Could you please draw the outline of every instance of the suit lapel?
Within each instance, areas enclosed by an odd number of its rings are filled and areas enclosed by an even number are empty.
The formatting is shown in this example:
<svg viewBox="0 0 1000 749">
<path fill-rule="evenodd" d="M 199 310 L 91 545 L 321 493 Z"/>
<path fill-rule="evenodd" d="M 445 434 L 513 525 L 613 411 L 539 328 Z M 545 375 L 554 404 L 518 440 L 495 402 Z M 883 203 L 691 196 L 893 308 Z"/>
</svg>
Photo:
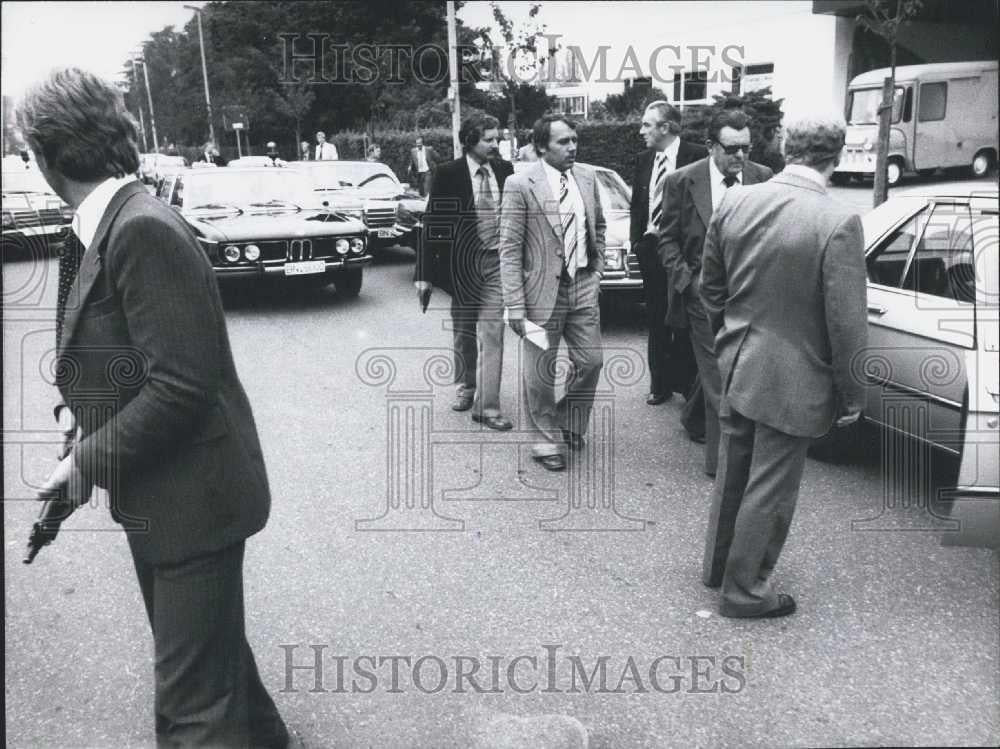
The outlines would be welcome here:
<svg viewBox="0 0 1000 749">
<path fill-rule="evenodd" d="M 637 176 L 637 183 L 632 189 L 640 189 L 644 192 L 648 192 L 648 188 L 652 175 L 652 168 L 654 160 L 654 153 L 651 149 L 641 153 L 641 159 L 639 172 Z"/>
<path fill-rule="evenodd" d="M 692 169 L 691 182 L 691 193 L 698 213 L 705 227 L 709 226 L 713 211 L 708 157 Z"/>
<path fill-rule="evenodd" d="M 83 307 L 89 293 L 100 273 L 102 260 L 100 249 L 106 237 L 114 218 L 130 197 L 141 192 L 145 192 L 145 188 L 138 182 L 133 182 L 119 189 L 112 199 L 103 215 L 93 239 L 83 255 L 79 269 L 69 292 L 61 339 L 61 350 L 56 354 L 61 354 L 71 339 Z"/>
<path fill-rule="evenodd" d="M 578 188 L 584 203 L 588 243 L 588 247 L 594 247 L 596 232 L 595 223 L 596 209 L 593 198 L 594 194 L 594 186 L 589 172 L 582 170 L 574 170 L 573 175 L 576 180 Z"/>
<path fill-rule="evenodd" d="M 541 160 L 539 160 L 534 168 L 528 175 L 529 180 L 532 184 L 532 192 L 543 214 L 547 219 L 557 239 L 562 243 L 562 228 L 558 208 L 558 203 L 556 197 L 552 195 L 548 182 L 547 175 Z"/>
</svg>

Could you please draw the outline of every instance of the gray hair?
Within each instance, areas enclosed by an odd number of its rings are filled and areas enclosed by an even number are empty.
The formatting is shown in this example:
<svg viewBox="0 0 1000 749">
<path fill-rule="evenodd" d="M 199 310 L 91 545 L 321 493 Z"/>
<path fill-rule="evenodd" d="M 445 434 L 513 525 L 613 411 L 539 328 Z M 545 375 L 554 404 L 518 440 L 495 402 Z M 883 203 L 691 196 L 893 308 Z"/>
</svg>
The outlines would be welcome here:
<svg viewBox="0 0 1000 749">
<path fill-rule="evenodd" d="M 840 116 L 832 115 L 802 115 L 784 123 L 784 152 L 787 163 L 800 164 L 822 170 L 832 163 L 837 162 L 845 142 L 846 124 Z"/>
<path fill-rule="evenodd" d="M 17 122 L 30 148 L 43 157 L 48 167 L 71 180 L 91 182 L 135 173 L 139 168 L 138 125 L 125 106 L 122 94 L 113 84 L 89 72 L 76 68 L 54 70 L 46 79 L 32 86 L 24 96 L 17 109 Z"/>
<path fill-rule="evenodd" d="M 681 124 L 682 117 L 679 109 L 664 100 L 657 100 L 650 103 L 645 107 L 645 111 L 654 110 L 658 113 L 660 121 L 665 121 L 668 127 L 668 131 L 673 134 L 680 134 L 682 129 Z"/>
</svg>

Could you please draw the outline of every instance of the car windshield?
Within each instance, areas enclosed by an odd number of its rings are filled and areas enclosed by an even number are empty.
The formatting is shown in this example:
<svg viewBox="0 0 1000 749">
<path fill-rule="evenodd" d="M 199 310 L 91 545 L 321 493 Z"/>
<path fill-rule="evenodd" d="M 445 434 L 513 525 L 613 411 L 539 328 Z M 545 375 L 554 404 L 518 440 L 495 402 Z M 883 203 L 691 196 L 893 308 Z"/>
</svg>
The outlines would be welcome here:
<svg viewBox="0 0 1000 749">
<path fill-rule="evenodd" d="M 320 199 L 312 191 L 308 182 L 302 175 L 291 171 L 275 169 L 259 170 L 232 170 L 220 169 L 189 174 L 183 182 L 183 197 L 185 210 L 211 206 L 221 206 L 283 208 L 319 208 Z"/>
<path fill-rule="evenodd" d="M 161 155 L 156 158 L 157 165 L 162 166 L 185 166 L 185 161 L 183 157 L 179 156 L 169 156 Z"/>
<path fill-rule="evenodd" d="M 850 92 L 850 124 L 857 125 L 877 124 L 879 108 L 882 100 L 882 89 L 869 89 L 857 90 Z M 903 99 L 903 91 L 902 87 L 896 87 L 893 104 L 892 122 L 900 122 Z"/>
<path fill-rule="evenodd" d="M 629 212 L 631 196 L 628 187 L 618 175 L 612 172 L 603 170 L 597 170 L 598 185 L 602 204 L 602 209 L 606 212 Z"/>
<path fill-rule="evenodd" d="M 388 166 L 375 162 L 333 162 L 310 162 L 306 167 L 316 190 L 329 190 L 350 189 L 368 196 L 387 195 L 395 195 L 401 192 L 402 188 L 395 175 Z"/>
<path fill-rule="evenodd" d="M 2 189 L 4 194 L 33 192 L 52 193 L 52 190 L 39 172 L 32 169 L 21 169 L 20 171 L 2 172 Z"/>
</svg>

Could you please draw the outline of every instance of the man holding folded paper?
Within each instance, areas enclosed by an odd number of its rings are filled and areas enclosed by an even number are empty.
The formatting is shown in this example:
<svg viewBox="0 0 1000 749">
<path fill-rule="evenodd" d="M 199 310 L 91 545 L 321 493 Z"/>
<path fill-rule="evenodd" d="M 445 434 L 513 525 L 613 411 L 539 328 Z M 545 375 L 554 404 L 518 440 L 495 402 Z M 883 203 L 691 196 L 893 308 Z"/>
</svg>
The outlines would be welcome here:
<svg viewBox="0 0 1000 749">
<path fill-rule="evenodd" d="M 510 327 L 525 340 L 522 363 L 527 412 L 536 437 L 532 450 L 533 458 L 549 471 L 562 471 L 566 465 L 566 448 L 582 449 L 603 361 L 598 295 L 604 260 L 605 227 L 595 175 L 590 169 L 574 166 L 577 147 L 576 124 L 561 115 L 545 115 L 534 124 L 533 141 L 541 157 L 529 170 L 508 177 L 502 200 L 499 249 L 504 302 Z M 556 356 L 561 340 L 565 340 L 573 370 L 567 380 L 564 398 L 555 401 Z"/>
</svg>

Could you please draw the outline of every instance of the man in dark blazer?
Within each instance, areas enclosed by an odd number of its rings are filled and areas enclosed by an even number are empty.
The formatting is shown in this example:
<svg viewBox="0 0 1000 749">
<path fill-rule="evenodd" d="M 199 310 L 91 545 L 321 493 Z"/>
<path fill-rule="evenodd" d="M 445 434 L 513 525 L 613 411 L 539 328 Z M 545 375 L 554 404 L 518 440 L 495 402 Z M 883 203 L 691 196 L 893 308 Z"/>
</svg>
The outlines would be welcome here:
<svg viewBox="0 0 1000 749">
<path fill-rule="evenodd" d="M 545 115 L 534 124 L 533 141 L 541 158 L 528 169 L 508 179 L 501 213 L 500 254 L 504 304 L 507 308 L 511 328 L 523 339 L 522 375 L 528 414 L 536 436 L 531 455 L 547 470 L 560 471 L 566 468 L 566 447 L 582 450 L 603 362 L 598 295 L 604 264 L 606 222 L 602 212 L 596 176 L 592 170 L 575 164 L 577 144 L 576 125 L 562 115 Z M 567 379 L 564 394 L 557 402 L 555 395 L 557 356 L 561 340 L 565 341 L 573 375 Z M 529 334 L 529 323 L 538 327 L 544 348 Z"/>
<path fill-rule="evenodd" d="M 225 167 L 227 164 L 227 160 L 221 156 L 217 147 L 213 141 L 207 141 L 204 146 L 196 161 L 197 162 L 214 164 L 220 167 Z"/>
<path fill-rule="evenodd" d="M 767 180 L 773 175 L 768 168 L 747 160 L 750 144 L 749 118 L 739 109 L 725 109 L 712 116 L 708 133 L 710 152 L 708 157 L 682 168 L 667 177 L 664 193 L 663 219 L 658 248 L 661 262 L 669 279 L 667 307 L 667 323 L 674 327 L 689 328 L 704 400 L 705 427 L 705 474 L 715 476 L 717 468 L 719 436 L 718 407 L 721 386 L 715 357 L 713 336 L 698 290 L 705 234 L 715 208 L 728 188 L 736 184 L 756 184 Z"/>
<path fill-rule="evenodd" d="M 415 184 L 421 196 L 429 195 L 431 184 L 436 168 L 437 155 L 433 147 L 424 145 L 422 137 L 417 135 L 414 147 L 410 149 L 410 153 L 407 170 L 408 180 Z"/>
<path fill-rule="evenodd" d="M 662 217 L 663 190 L 666 177 L 678 169 L 707 156 L 707 150 L 702 146 L 682 141 L 679 136 L 681 129 L 681 112 L 666 101 L 657 101 L 648 105 L 643 115 L 640 133 L 648 148 L 636 157 L 630 213 L 630 243 L 639 260 L 643 281 L 648 332 L 647 359 L 650 376 L 650 389 L 645 402 L 650 405 L 658 405 L 669 399 L 673 392 L 687 393 L 694 375 L 695 367 L 689 337 L 685 329 L 672 329 L 666 323 L 668 278 L 657 253 L 658 231 Z"/>
<path fill-rule="evenodd" d="M 786 169 L 767 184 L 729 190 L 713 217 L 705 243 L 700 291 L 715 337 L 723 389 L 721 413 L 723 428 L 719 473 L 715 483 L 703 568 L 703 582 L 710 586 L 722 586 L 720 614 L 732 617 L 777 617 L 795 612 L 796 604 L 790 595 L 775 592 L 770 579 L 792 521 L 809 442 L 835 425 L 843 426 L 857 420 L 864 404 L 864 386 L 852 370 L 852 362 L 867 346 L 866 277 L 862 223 L 854 211 L 827 195 L 826 184 L 838 162 L 847 126 L 837 117 L 802 118 L 785 126 Z"/>
<path fill-rule="evenodd" d="M 157 745 L 286 747 L 289 735 L 259 676 L 245 635 L 242 573 L 245 539 L 265 527 L 270 507 L 269 487 L 251 408 L 235 371 L 215 275 L 195 236 L 179 215 L 152 197 L 133 176 L 138 164 L 137 128 L 115 86 L 76 68 L 56 72 L 28 92 L 18 111 L 19 124 L 50 186 L 75 210 L 74 231 L 61 259 L 57 313 L 57 365 L 63 417 L 76 422 L 68 453 L 45 483 L 42 494 L 63 491 L 74 504 L 85 502 L 93 485 L 108 490 L 114 519 L 124 526 L 154 638 Z"/>
<path fill-rule="evenodd" d="M 425 309 L 434 285 L 445 290 L 451 297 L 457 399 L 452 408 L 457 411 L 473 410 L 472 419 L 493 429 L 508 430 L 513 424 L 499 410 L 504 324 L 497 248 L 500 201 L 505 182 L 514 170 L 509 162 L 498 158 L 498 121 L 490 115 L 474 115 L 463 122 L 459 133 L 464 155 L 439 167 L 433 183 L 424 220 L 424 237 L 418 252 L 415 281 L 421 306 Z"/>
</svg>

